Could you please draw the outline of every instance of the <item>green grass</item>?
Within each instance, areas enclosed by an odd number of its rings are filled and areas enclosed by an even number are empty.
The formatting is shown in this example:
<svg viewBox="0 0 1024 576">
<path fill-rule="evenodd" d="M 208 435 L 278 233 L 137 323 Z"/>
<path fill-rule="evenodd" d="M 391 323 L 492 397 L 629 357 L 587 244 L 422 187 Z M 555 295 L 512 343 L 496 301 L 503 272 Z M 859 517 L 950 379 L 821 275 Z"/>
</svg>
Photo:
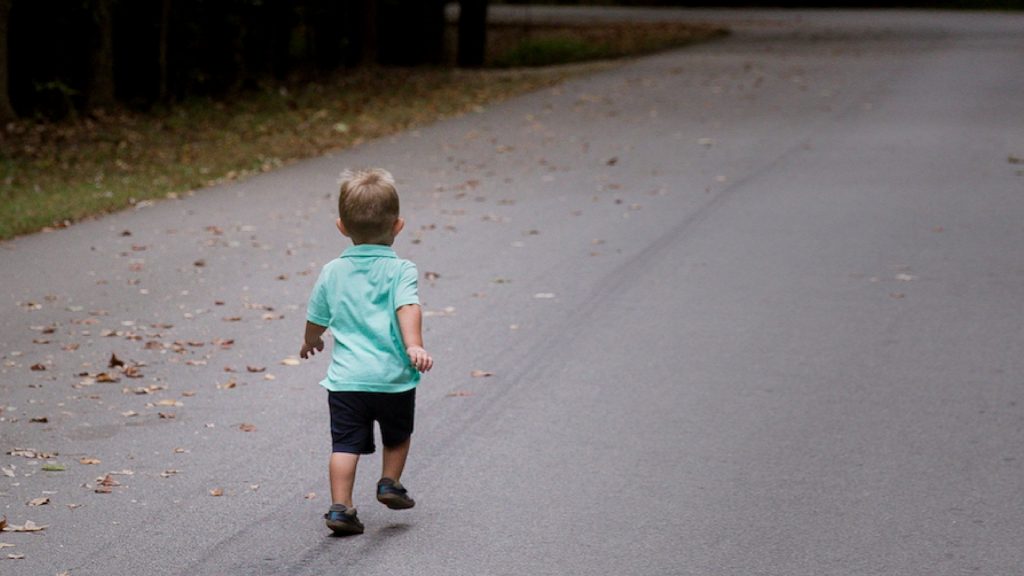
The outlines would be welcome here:
<svg viewBox="0 0 1024 576">
<path fill-rule="evenodd" d="M 21 121 L 0 129 L 0 240 L 56 227 L 154 200 L 183 195 L 217 183 L 242 179 L 294 162 L 469 111 L 512 96 L 550 86 L 588 68 L 556 67 L 552 68 L 501 70 L 403 69 L 353 70 L 317 82 L 247 94 L 229 101 L 192 100 L 158 112 L 143 113 L 124 111 L 57 123 Z M 547 64 L 578 61 L 581 54 L 592 57 L 608 57 L 608 52 L 591 51 L 592 36 L 578 36 L 576 40 L 540 41 L 538 52 Z M 636 46 L 646 46 L 641 27 L 631 30 L 603 34 L 632 39 Z M 702 28 L 696 36 L 691 27 L 681 42 L 717 35 Z"/>
</svg>

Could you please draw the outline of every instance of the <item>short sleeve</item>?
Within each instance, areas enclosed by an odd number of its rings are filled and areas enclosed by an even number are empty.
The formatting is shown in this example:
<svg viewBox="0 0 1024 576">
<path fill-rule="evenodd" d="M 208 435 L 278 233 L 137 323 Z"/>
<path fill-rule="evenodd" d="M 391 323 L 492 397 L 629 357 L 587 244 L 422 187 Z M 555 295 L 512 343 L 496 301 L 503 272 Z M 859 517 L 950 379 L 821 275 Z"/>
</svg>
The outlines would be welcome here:
<svg viewBox="0 0 1024 576">
<path fill-rule="evenodd" d="M 312 291 L 307 307 L 307 321 L 320 326 L 328 326 L 330 322 L 331 316 L 329 307 L 326 296 L 325 282 L 326 270 L 322 270 L 320 275 Z"/>
<path fill-rule="evenodd" d="M 399 274 L 399 277 L 396 285 L 394 302 L 396 310 L 402 306 L 414 304 L 419 304 L 418 291 L 418 268 L 411 262 L 406 261 Z"/>
</svg>

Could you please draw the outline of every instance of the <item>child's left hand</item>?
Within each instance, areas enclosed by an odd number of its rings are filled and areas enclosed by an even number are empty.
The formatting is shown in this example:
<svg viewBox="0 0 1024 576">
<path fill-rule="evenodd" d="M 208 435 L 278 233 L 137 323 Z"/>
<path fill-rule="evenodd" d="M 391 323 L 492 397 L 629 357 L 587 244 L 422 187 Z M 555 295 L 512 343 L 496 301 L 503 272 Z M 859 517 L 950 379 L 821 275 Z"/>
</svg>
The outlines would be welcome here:
<svg viewBox="0 0 1024 576">
<path fill-rule="evenodd" d="M 318 338 L 316 342 L 312 343 L 308 342 L 304 342 L 300 351 L 300 358 L 305 359 L 314 356 L 316 352 L 322 351 L 324 347 L 324 342 L 322 338 Z"/>
</svg>

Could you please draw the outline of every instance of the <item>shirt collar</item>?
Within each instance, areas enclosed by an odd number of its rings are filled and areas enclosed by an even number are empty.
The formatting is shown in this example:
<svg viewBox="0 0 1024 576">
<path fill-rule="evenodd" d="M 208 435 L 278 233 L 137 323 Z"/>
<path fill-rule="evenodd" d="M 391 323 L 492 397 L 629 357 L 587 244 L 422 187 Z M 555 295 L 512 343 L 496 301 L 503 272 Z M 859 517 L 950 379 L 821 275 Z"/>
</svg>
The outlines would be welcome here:
<svg viewBox="0 0 1024 576">
<path fill-rule="evenodd" d="M 359 245 L 354 245 L 346 249 L 341 256 L 342 258 L 361 257 L 374 257 L 397 258 L 397 255 L 391 247 L 385 245 L 373 244 L 363 244 Z"/>
</svg>

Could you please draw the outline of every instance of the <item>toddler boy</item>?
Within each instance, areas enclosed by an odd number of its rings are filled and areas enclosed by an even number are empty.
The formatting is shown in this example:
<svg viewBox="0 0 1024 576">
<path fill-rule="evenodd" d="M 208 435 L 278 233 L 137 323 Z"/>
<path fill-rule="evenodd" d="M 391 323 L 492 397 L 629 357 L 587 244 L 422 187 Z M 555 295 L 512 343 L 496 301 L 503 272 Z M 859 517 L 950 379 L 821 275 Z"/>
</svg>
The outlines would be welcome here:
<svg viewBox="0 0 1024 576">
<path fill-rule="evenodd" d="M 329 464 L 332 506 L 325 516 L 327 526 L 337 534 L 360 534 L 365 530 L 353 505 L 352 493 L 359 456 L 375 452 L 373 422 L 379 422 L 383 447 L 382 475 L 377 487 L 377 499 L 391 509 L 406 509 L 416 505 L 400 482 L 410 446 L 414 420 L 415 390 L 421 373 L 430 370 L 434 361 L 423 347 L 417 286 L 418 272 L 414 263 L 398 258 L 391 246 L 405 224 L 399 213 L 399 199 L 392 176 L 383 169 L 344 172 L 340 190 L 337 229 L 354 243 L 339 257 L 324 266 L 309 299 L 304 341 L 299 355 L 305 359 L 324 349 L 323 334 L 329 327 L 334 338 L 331 364 L 321 385 L 328 389 L 333 449 Z"/>
</svg>

